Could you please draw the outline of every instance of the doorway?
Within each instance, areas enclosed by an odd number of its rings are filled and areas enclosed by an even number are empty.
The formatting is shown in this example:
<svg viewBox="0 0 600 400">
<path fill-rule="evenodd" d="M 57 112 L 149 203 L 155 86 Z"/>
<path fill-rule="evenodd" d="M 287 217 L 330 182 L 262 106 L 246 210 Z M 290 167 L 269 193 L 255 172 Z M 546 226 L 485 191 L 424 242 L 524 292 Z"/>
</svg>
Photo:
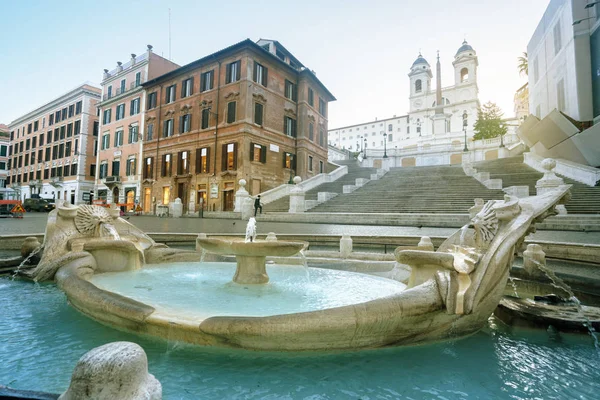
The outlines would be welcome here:
<svg viewBox="0 0 600 400">
<path fill-rule="evenodd" d="M 224 182 L 223 197 L 223 211 L 233 211 L 234 209 L 234 182 L 226 182 L 225 184 Z"/>
<path fill-rule="evenodd" d="M 113 204 L 118 204 L 119 202 L 119 188 L 117 187 L 115 187 L 112 192 L 113 194 Z"/>
<path fill-rule="evenodd" d="M 127 205 L 127 211 L 130 211 L 134 209 L 135 195 L 135 190 L 129 190 L 127 193 L 126 197 L 127 197 L 126 201 Z"/>
<path fill-rule="evenodd" d="M 178 183 L 177 188 L 177 197 L 179 197 L 180 198 L 183 205 L 183 212 L 186 213 L 187 211 L 187 187 L 185 183 Z"/>
<path fill-rule="evenodd" d="M 148 213 L 150 212 L 151 200 L 151 188 L 145 188 L 144 195 L 144 202 L 143 209 L 144 213 Z"/>
</svg>

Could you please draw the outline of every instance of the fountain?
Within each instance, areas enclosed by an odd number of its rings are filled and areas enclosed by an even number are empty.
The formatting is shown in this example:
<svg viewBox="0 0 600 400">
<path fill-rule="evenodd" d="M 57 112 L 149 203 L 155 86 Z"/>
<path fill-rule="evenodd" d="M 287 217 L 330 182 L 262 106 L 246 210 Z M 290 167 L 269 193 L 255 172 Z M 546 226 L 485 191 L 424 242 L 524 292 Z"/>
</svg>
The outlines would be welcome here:
<svg viewBox="0 0 600 400">
<path fill-rule="evenodd" d="M 500 301 L 516 248 L 534 228 L 533 224 L 554 213 L 555 206 L 569 197 L 569 186 L 563 185 L 538 196 L 520 199 L 508 196 L 503 200 L 487 202 L 469 224 L 447 239 L 437 251 L 411 250 L 397 252 L 397 261 L 410 266 L 411 271 L 407 289 L 397 281 L 380 279 L 372 284 L 371 293 L 348 302 L 294 310 L 242 314 L 234 312 L 219 315 L 204 309 L 187 312 L 180 299 L 176 306 L 161 301 L 164 296 L 152 297 L 150 288 L 137 297 L 118 293 L 103 277 L 115 276 L 114 281 L 136 280 L 152 268 L 164 271 L 160 282 L 172 293 L 184 289 L 169 286 L 172 274 L 185 276 L 191 272 L 177 272 L 181 262 L 198 262 L 201 256 L 195 252 L 171 249 L 156 243 L 137 228 L 118 217 L 117 211 L 90 206 L 62 206 L 50 214 L 45 239 L 45 250 L 39 265 L 28 274 L 35 280 L 54 279 L 76 309 L 100 322 L 129 331 L 201 345 L 279 351 L 353 349 L 428 343 L 471 334 L 481 329 Z M 199 238 L 197 245 L 210 252 L 235 256 L 237 261 L 233 284 L 241 287 L 192 287 L 184 296 L 187 300 L 196 293 L 213 290 L 227 302 L 227 290 L 252 293 L 263 300 L 268 293 L 270 303 L 279 303 L 277 292 L 282 287 L 271 283 L 265 265 L 266 256 L 292 256 L 302 249 L 303 243 L 279 241 L 256 241 L 252 222 L 247 241 Z M 218 273 L 219 264 L 189 264 L 206 278 Z M 330 276 L 320 290 L 327 296 L 327 290 L 339 277 Z M 344 279 L 350 282 L 366 275 L 345 272 Z M 388 291 L 378 290 L 384 281 L 391 283 Z M 303 298 L 313 296 L 307 292 L 298 294 Z M 188 284 L 185 277 L 179 284 Z M 286 276 L 285 267 L 279 274 Z"/>
</svg>

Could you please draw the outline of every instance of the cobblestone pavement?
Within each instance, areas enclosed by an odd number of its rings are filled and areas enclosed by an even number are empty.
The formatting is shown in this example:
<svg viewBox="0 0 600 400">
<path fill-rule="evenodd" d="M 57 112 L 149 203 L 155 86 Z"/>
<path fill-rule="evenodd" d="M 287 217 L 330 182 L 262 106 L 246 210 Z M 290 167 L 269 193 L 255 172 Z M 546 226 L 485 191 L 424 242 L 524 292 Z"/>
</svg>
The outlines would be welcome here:
<svg viewBox="0 0 600 400">
<path fill-rule="evenodd" d="M 458 230 L 454 228 L 442 228 L 387 226 L 344 225 L 276 222 L 262 222 L 258 221 L 257 225 L 259 234 L 264 234 L 271 231 L 280 234 L 292 233 L 301 234 L 330 234 L 334 235 L 347 234 L 354 236 L 448 236 Z M 180 218 L 161 218 L 150 216 L 131 216 L 128 221 L 146 232 L 199 233 L 234 233 L 241 234 L 245 233 L 246 221 L 222 219 Z M 0 235 L 40 233 L 44 233 L 47 220 L 47 213 L 26 213 L 23 219 L 4 218 L 0 219 Z M 533 235 L 534 239 L 538 240 L 595 244 L 600 244 L 600 232 L 539 231 Z"/>
</svg>

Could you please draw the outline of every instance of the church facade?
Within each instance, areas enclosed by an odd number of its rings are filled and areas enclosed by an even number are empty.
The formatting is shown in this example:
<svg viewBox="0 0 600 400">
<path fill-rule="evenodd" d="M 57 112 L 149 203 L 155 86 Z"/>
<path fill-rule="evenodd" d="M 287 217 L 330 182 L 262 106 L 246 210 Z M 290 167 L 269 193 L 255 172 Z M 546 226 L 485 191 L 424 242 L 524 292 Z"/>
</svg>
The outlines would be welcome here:
<svg viewBox="0 0 600 400">
<path fill-rule="evenodd" d="M 328 136 L 331 145 L 344 149 L 364 153 L 365 146 L 367 156 L 393 158 L 397 166 L 461 164 L 465 148 L 469 149 L 473 147 L 473 127 L 477 118 L 477 113 L 480 106 L 478 82 L 478 57 L 473 47 L 464 41 L 455 54 L 452 62 L 454 80 L 450 86 L 443 86 L 441 78 L 441 61 L 438 53 L 435 70 L 420 53 L 413 63 L 408 74 L 409 86 L 409 109 L 407 114 L 330 130 Z M 491 154 L 483 157 L 494 158 Z"/>
</svg>

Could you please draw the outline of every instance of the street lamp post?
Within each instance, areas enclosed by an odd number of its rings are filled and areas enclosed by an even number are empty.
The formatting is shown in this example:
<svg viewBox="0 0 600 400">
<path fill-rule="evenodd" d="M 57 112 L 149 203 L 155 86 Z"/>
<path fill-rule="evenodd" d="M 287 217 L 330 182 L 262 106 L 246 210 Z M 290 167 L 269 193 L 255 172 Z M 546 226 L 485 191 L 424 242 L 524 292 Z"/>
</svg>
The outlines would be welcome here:
<svg viewBox="0 0 600 400">
<path fill-rule="evenodd" d="M 364 159 L 368 158 L 367 157 L 366 150 L 367 152 L 367 138 L 364 138 Z"/>
<path fill-rule="evenodd" d="M 360 151 L 363 152 L 363 136 L 360 136 Z M 358 149 L 358 146 L 357 147 Z"/>
<path fill-rule="evenodd" d="M 467 139 L 466 130 L 468 122 L 467 120 L 468 116 L 466 112 L 464 112 L 462 116 L 463 118 L 463 125 L 464 137 L 464 141 L 465 145 L 463 150 L 464 152 L 468 152 Z"/>
<path fill-rule="evenodd" d="M 383 158 L 388 158 L 387 153 L 387 140 L 388 134 L 386 133 L 384 133 L 384 154 Z"/>
</svg>

